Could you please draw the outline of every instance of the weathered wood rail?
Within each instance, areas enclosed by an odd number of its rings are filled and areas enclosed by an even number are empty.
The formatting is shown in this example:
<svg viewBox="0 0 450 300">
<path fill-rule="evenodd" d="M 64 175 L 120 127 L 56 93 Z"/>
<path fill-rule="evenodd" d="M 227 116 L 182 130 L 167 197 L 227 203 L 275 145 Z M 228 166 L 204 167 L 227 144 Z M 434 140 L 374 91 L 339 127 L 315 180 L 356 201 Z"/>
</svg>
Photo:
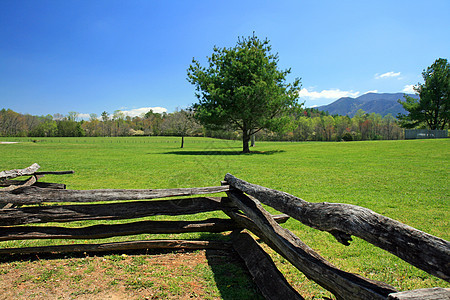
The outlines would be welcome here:
<svg viewBox="0 0 450 300">
<path fill-rule="evenodd" d="M 46 174 L 70 174 L 74 171 L 52 172 L 37 172 L 39 165 L 35 164 L 27 168 L 0 172 L 0 241 L 39 239 L 96 239 L 143 234 L 180 233 L 189 232 L 232 232 L 229 241 L 165 240 L 150 240 L 95 244 L 79 244 L 18 248 L 0 248 L 0 255 L 27 254 L 33 253 L 122 251 L 133 249 L 157 249 L 162 248 L 183 249 L 234 249 L 245 262 L 262 294 L 268 299 L 303 299 L 299 293 L 291 287 L 282 274 L 278 271 L 270 257 L 244 229 L 253 233 L 284 257 L 309 278 L 328 290 L 338 299 L 450 299 L 450 290 L 439 288 L 399 292 L 391 285 L 340 270 L 322 257 L 291 232 L 279 225 L 291 217 L 316 229 L 329 232 L 342 244 L 348 245 L 352 234 L 396 255 L 411 264 L 437 277 L 450 281 L 450 243 L 364 208 L 352 205 L 333 203 L 310 203 L 292 195 L 246 182 L 227 173 L 221 186 L 196 188 L 120 190 L 66 190 L 63 184 L 37 182 Z M 83 227 L 43 226 L 32 226 L 36 223 L 56 222 L 60 223 L 84 220 L 126 220 L 157 215 L 177 216 L 211 211 L 223 211 L 230 218 L 215 218 L 193 221 L 135 221 L 117 224 L 99 224 Z M 267 212 L 260 203 L 270 206 L 285 214 L 274 216 Z M 225 192 L 228 197 L 197 196 Z M 25 180 L 13 180 L 21 176 L 31 176 Z M 168 197 L 184 197 L 173 199 L 159 200 Z"/>
<path fill-rule="evenodd" d="M 235 188 L 286 214 L 313 228 L 328 232 L 344 245 L 348 245 L 352 235 L 359 237 L 401 258 L 411 264 L 433 275 L 448 281 L 450 280 L 450 242 L 418 230 L 365 208 L 353 205 L 336 203 L 310 203 L 287 193 L 270 189 L 243 181 L 228 173 L 225 178 L 226 182 Z"/>
</svg>

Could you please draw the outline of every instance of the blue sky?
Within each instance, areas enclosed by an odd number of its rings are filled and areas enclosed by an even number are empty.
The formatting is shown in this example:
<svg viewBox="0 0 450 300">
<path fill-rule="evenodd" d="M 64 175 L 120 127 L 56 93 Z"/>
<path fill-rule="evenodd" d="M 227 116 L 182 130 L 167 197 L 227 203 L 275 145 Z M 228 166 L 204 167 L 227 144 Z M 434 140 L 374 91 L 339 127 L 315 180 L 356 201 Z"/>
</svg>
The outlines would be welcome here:
<svg viewBox="0 0 450 300">
<path fill-rule="evenodd" d="M 280 69 L 291 68 L 290 82 L 296 77 L 302 77 L 301 99 L 308 107 L 330 103 L 343 96 L 355 97 L 370 91 L 385 92 L 411 91 L 411 86 L 421 81 L 421 72 L 438 58 L 450 58 L 450 0 L 367 1 L 363 0 L 315 1 L 247 1 L 193 0 L 189 1 L 85 0 L 0 0 L 0 107 L 34 115 L 63 114 L 73 111 L 83 114 L 122 111 L 135 115 L 147 111 L 151 106 L 156 111 L 173 111 L 177 108 L 185 108 L 195 102 L 194 88 L 186 79 L 186 70 L 194 57 L 204 65 L 214 46 L 231 47 L 235 45 L 238 37 L 251 35 L 253 31 L 262 39 L 268 37 L 274 52 L 278 52 Z"/>
</svg>

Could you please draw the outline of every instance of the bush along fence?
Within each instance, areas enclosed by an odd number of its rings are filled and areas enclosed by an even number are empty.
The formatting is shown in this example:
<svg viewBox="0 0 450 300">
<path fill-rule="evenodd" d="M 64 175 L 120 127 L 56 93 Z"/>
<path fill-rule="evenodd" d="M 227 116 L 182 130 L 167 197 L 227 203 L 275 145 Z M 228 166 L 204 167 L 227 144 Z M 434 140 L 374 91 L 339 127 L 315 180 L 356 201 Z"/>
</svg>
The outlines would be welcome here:
<svg viewBox="0 0 450 300">
<path fill-rule="evenodd" d="M 328 290 L 338 299 L 450 299 L 450 290 L 439 287 L 400 292 L 390 285 L 338 269 L 305 244 L 290 231 L 278 225 L 291 217 L 313 228 L 329 232 L 342 244 L 348 245 L 352 235 L 359 237 L 401 258 L 407 262 L 433 275 L 450 282 L 450 242 L 428 234 L 359 206 L 333 203 L 310 203 L 292 195 L 253 184 L 227 174 L 221 186 L 194 188 L 119 190 L 115 189 L 93 190 L 67 190 L 63 184 L 37 182 L 44 174 L 65 174 L 74 172 L 37 172 L 39 165 L 35 164 L 27 168 L 0 172 L 0 225 L 0 241 L 34 239 L 94 239 L 150 233 L 222 232 L 232 231 L 227 241 L 170 240 L 151 240 L 93 244 L 80 244 L 0 249 L 0 255 L 46 253 L 120 251 L 135 249 L 223 249 L 237 252 L 244 262 L 265 299 L 303 299 L 299 293 L 292 288 L 276 267 L 270 257 L 244 229 L 252 232 L 309 278 Z M 83 220 L 108 220 L 131 219 L 156 215 L 184 215 L 221 210 L 230 218 L 214 218 L 196 221 L 143 221 L 120 224 L 100 224 L 87 227 L 71 228 L 52 226 L 17 226 L 25 224 L 55 222 L 69 222 Z M 272 215 L 265 210 L 261 203 L 271 206 L 284 214 Z M 212 194 L 225 192 L 228 197 L 208 197 L 199 195 Z M 12 180 L 20 176 L 31 176 L 26 181 Z M 62 202 L 58 205 L 43 205 L 50 202 Z M 170 197 L 169 200 L 152 200 Z M 174 198 L 172 197 L 192 196 L 188 198 Z M 82 202 L 85 204 L 66 204 Z"/>
</svg>

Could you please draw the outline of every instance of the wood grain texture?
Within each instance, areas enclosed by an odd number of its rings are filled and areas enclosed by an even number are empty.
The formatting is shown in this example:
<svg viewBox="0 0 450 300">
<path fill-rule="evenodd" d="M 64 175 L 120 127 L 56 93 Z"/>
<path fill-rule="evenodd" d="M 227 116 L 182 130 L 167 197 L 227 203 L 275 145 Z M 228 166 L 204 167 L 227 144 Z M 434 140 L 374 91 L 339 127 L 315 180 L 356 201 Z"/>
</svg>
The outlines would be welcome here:
<svg viewBox="0 0 450 300">
<path fill-rule="evenodd" d="M 32 175 L 41 167 L 36 163 L 35 163 L 30 166 L 26 168 L 22 169 L 17 169 L 1 171 L 0 174 L 0 180 L 3 179 L 10 179 L 22 176 L 31 175 Z"/>
<path fill-rule="evenodd" d="M 253 280 L 265 298 L 269 300 L 289 299 L 304 299 L 287 281 L 280 271 L 277 268 L 271 258 L 248 233 L 241 232 L 241 233 L 236 232 L 232 234 L 233 248 L 243 260 L 246 266 L 253 278 Z"/>
<path fill-rule="evenodd" d="M 400 292 L 391 294 L 388 296 L 388 300 L 450 300 L 450 289 L 446 289 L 438 287 L 434 288 L 429 288 Z"/>
<path fill-rule="evenodd" d="M 42 239 L 97 239 L 110 237 L 143 234 L 161 234 L 174 233 L 197 232 L 221 232 L 242 229 L 242 226 L 230 219 L 210 218 L 210 219 L 195 221 L 143 221 L 118 224 L 100 224 L 91 226 L 74 228 L 54 226 L 30 226 L 0 227 L 0 241 L 15 240 Z M 278 223 L 284 223 L 289 217 L 285 215 L 274 215 L 273 218 Z"/>
<path fill-rule="evenodd" d="M 237 223 L 230 219 L 211 218 L 211 219 L 196 221 L 146 221 L 132 222 L 124 224 L 113 224 L 109 225 L 103 224 L 77 228 L 58 227 L 54 226 L 43 227 L 39 226 L 15 227 L 0 227 L 0 241 L 13 240 L 42 239 L 97 239 L 118 236 L 122 236 L 142 234 L 161 234 L 174 233 L 197 232 L 219 232 L 230 231 L 242 228 Z"/>
<path fill-rule="evenodd" d="M 202 249 L 220 249 L 231 250 L 232 246 L 231 242 L 217 241 L 205 241 L 183 240 L 151 240 L 147 241 L 133 241 L 96 244 L 81 244 L 52 246 L 32 247 L 16 248 L 8 248 L 0 249 L 0 255 L 48 253 L 60 253 L 83 252 L 97 252 L 120 251 L 147 249 L 189 249 L 193 250 Z"/>
<path fill-rule="evenodd" d="M 141 201 L 137 201 L 118 203 L 74 205 L 65 205 L 24 207 L 0 210 L 0 226 L 9 226 L 34 223 L 59 222 L 67 222 L 83 220 L 106 220 L 129 219 L 157 215 L 172 215 L 194 214 L 202 212 L 221 210 L 226 208 L 221 202 L 220 197 L 199 197 L 195 198 L 191 198 L 167 200 Z"/>
<path fill-rule="evenodd" d="M 426 233 L 362 207 L 347 204 L 331 203 L 311 203 L 289 194 L 246 182 L 228 173 L 224 179 L 229 185 L 254 197 L 263 203 L 291 216 L 304 224 L 316 229 L 329 232 L 342 244 L 348 245 L 352 235 L 359 237 L 399 257 L 409 263 L 435 276 L 448 281 L 450 280 L 450 242 Z"/>
<path fill-rule="evenodd" d="M 110 189 L 88 190 L 57 190 L 30 186 L 18 188 L 13 191 L 0 193 L 0 203 L 10 203 L 23 205 L 34 204 L 39 204 L 45 202 L 99 202 L 125 200 L 133 200 L 150 199 L 171 197 L 180 196 L 187 196 L 225 192 L 229 190 L 228 186 L 207 187 L 193 188 L 165 189 Z"/>
<path fill-rule="evenodd" d="M 233 203 L 245 213 L 259 229 L 255 234 L 261 234 L 261 238 L 265 241 L 267 240 L 276 246 L 274 250 L 278 252 L 289 261 L 309 278 L 317 283 L 331 292 L 339 299 L 386 299 L 387 295 L 391 293 L 396 292 L 395 288 L 384 283 L 368 279 L 361 276 L 340 270 L 327 261 L 305 244 L 296 236 L 288 230 L 283 228 L 275 222 L 269 213 L 264 209 L 260 203 L 239 192 L 229 192 L 228 194 Z"/>
</svg>

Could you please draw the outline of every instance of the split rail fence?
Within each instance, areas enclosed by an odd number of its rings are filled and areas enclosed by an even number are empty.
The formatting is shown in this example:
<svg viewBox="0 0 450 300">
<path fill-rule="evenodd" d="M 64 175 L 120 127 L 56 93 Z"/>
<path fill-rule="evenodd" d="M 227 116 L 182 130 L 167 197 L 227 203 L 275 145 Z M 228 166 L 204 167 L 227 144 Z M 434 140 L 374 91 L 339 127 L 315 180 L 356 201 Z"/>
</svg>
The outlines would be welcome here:
<svg viewBox="0 0 450 300">
<path fill-rule="evenodd" d="M 142 234 L 181 233 L 188 232 L 231 232 L 229 241 L 159 240 L 130 241 L 98 244 L 80 244 L 0 249 L 0 255 L 47 253 L 119 251 L 135 249 L 225 249 L 237 252 L 244 262 L 265 299 L 303 299 L 278 270 L 270 257 L 244 229 L 253 233 L 297 268 L 307 277 L 333 293 L 337 299 L 450 299 L 450 290 L 441 287 L 400 292 L 390 285 L 338 269 L 313 250 L 290 231 L 278 225 L 291 217 L 310 227 L 331 233 L 341 244 L 348 245 L 354 235 L 399 257 L 412 265 L 449 282 L 450 278 L 450 242 L 423 232 L 362 207 L 347 204 L 329 203 L 310 203 L 287 193 L 252 184 L 227 173 L 221 186 L 196 188 L 119 190 L 115 189 L 91 190 L 67 190 L 64 184 L 37 182 L 44 174 L 68 174 L 74 171 L 52 172 L 38 172 L 39 164 L 34 164 L 27 168 L 0 172 L 0 209 L 0 241 L 35 239 L 95 239 Z M 210 211 L 223 211 L 229 218 L 213 218 L 196 221 L 141 221 L 122 224 L 100 224 L 86 227 L 72 228 L 53 226 L 21 226 L 17 225 L 53 222 L 70 222 L 84 220 L 123 220 L 158 215 L 180 215 L 193 214 Z M 272 215 L 263 208 L 262 204 L 270 206 L 284 214 Z M 227 197 L 208 197 L 202 195 L 226 192 Z M 12 180 L 20 176 L 31 176 L 26 180 Z M 43 205 L 50 202 L 62 203 L 58 205 Z M 173 198 L 173 197 L 191 196 L 187 198 Z M 165 200 L 150 200 L 169 198 Z"/>
</svg>

